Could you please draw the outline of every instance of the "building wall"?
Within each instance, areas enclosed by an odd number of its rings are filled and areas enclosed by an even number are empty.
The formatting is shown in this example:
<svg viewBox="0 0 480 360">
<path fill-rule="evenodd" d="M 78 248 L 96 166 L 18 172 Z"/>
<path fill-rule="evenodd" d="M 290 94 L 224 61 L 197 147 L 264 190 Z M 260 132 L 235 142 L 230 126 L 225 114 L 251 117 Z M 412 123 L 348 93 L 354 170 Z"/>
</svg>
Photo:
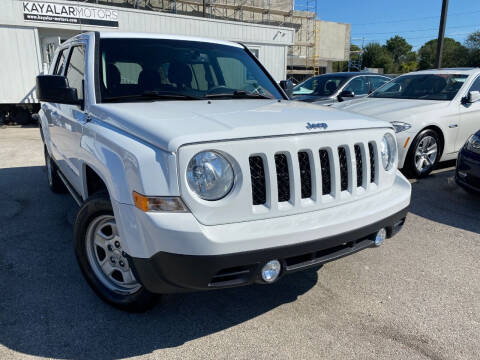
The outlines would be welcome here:
<svg viewBox="0 0 480 360">
<path fill-rule="evenodd" d="M 316 45 L 316 54 L 319 59 L 333 61 L 343 61 L 348 60 L 349 53 L 351 26 L 350 24 L 339 23 L 335 22 L 330 22 L 318 20 L 315 24 L 317 28 Z"/>
<path fill-rule="evenodd" d="M 41 71 L 41 61 L 38 37 L 38 33 L 35 28 L 24 27 L 0 26 L 0 42 L 1 46 L 0 57 L 0 103 L 31 103 L 35 102 L 35 78 Z"/>
</svg>

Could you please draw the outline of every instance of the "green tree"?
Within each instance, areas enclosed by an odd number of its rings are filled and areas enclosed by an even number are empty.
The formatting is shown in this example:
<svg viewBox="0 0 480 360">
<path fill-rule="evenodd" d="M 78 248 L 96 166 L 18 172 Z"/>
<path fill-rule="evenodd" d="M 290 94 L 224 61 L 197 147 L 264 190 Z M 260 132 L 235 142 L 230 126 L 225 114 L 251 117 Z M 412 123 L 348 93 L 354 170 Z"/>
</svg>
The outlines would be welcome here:
<svg viewBox="0 0 480 360">
<path fill-rule="evenodd" d="M 370 68 L 383 68 L 385 73 L 392 73 L 394 70 L 393 57 L 391 53 L 387 50 L 385 46 L 382 46 L 378 43 L 373 42 L 368 44 L 364 49 L 363 58 L 363 67 Z"/>
<path fill-rule="evenodd" d="M 443 48 L 442 67 L 455 67 L 468 66 L 469 62 L 469 52 L 467 48 L 457 41 L 451 38 L 445 38 Z M 418 53 L 419 57 L 419 70 L 434 68 L 437 49 L 437 39 L 434 39 L 427 42 L 420 48 Z"/>
<path fill-rule="evenodd" d="M 467 40 L 466 40 L 465 44 L 468 49 L 469 53 L 469 65 L 471 66 L 480 67 L 480 31 L 476 31 L 468 36 Z"/>
<path fill-rule="evenodd" d="M 407 56 L 412 52 L 412 46 L 406 40 L 406 39 L 398 35 L 397 35 L 387 40 L 385 46 L 388 51 L 392 54 L 394 63 L 397 65 L 401 65 L 401 63 L 406 61 Z"/>
</svg>

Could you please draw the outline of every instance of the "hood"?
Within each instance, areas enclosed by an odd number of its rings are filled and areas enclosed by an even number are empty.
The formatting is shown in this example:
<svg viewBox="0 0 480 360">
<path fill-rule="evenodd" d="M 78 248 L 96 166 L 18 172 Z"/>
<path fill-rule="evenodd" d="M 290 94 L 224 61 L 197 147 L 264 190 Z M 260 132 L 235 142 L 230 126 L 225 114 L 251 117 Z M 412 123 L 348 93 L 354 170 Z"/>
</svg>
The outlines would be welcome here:
<svg viewBox="0 0 480 360">
<path fill-rule="evenodd" d="M 368 97 L 361 99 L 334 104 L 335 108 L 391 122 L 399 120 L 402 121 L 409 117 L 416 116 L 422 113 L 433 110 L 437 110 L 441 107 L 448 107 L 449 101 L 427 100 L 397 99 L 376 98 Z"/>
<path fill-rule="evenodd" d="M 200 100 L 196 101 L 164 101 L 132 103 L 118 103 L 100 104 L 92 106 L 91 111 L 98 118 L 118 128 L 162 149 L 174 152 L 182 145 L 186 144 L 236 139 L 288 135 L 327 131 L 334 131 L 367 128 L 392 127 L 387 123 L 369 119 L 359 115 L 344 112 L 327 107 L 294 101 L 260 100 L 215 100 L 207 101 Z M 307 123 L 327 123 L 327 128 L 320 126 L 307 128 Z"/>
</svg>

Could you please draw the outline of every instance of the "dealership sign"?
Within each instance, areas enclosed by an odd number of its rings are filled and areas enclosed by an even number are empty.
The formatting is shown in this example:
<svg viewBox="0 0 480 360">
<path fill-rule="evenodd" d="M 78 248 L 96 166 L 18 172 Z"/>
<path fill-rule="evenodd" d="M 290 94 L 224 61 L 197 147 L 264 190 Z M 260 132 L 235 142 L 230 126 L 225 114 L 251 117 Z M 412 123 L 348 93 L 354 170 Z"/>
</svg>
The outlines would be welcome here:
<svg viewBox="0 0 480 360">
<path fill-rule="evenodd" d="M 58 23 L 101 26 L 112 27 L 118 27 L 118 11 L 110 9 L 101 8 L 78 5 L 68 5 L 38 1 L 23 1 L 23 7 L 24 19 L 27 21 L 37 21 Z"/>
</svg>

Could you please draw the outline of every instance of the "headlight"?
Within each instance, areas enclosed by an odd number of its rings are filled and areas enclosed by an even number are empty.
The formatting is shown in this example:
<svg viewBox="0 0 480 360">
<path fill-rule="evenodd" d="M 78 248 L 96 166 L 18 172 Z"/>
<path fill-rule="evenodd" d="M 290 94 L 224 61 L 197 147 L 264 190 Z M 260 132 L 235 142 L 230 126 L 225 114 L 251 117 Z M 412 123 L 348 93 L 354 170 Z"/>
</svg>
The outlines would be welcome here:
<svg viewBox="0 0 480 360">
<path fill-rule="evenodd" d="M 382 161 L 383 166 L 386 171 L 391 170 L 394 165 L 396 158 L 397 154 L 397 150 L 396 141 L 393 135 L 386 133 L 383 138 L 380 145 L 380 149 Z"/>
<path fill-rule="evenodd" d="M 187 181 L 190 189 L 198 195 L 202 199 L 211 201 L 220 199 L 224 197 L 229 193 L 233 186 L 234 180 L 234 174 L 233 169 L 228 160 L 218 153 L 213 151 L 207 151 L 196 154 L 190 161 L 187 168 Z"/>
<path fill-rule="evenodd" d="M 467 141 L 465 145 L 466 149 L 475 153 L 480 154 L 480 136 L 476 135 L 472 135 Z"/>
<path fill-rule="evenodd" d="M 411 125 L 407 123 L 398 121 L 393 121 L 392 124 L 395 130 L 395 133 L 397 133 L 405 131 L 411 128 Z"/>
</svg>

